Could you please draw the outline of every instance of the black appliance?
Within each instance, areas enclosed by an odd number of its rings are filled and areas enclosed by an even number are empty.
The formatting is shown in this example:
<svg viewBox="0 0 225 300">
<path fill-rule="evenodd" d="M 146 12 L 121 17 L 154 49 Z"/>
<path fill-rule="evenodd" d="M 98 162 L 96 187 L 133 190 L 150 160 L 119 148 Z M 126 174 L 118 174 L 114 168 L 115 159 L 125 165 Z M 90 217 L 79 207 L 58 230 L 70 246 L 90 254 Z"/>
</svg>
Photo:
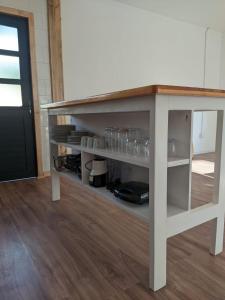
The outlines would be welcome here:
<svg viewBox="0 0 225 300">
<path fill-rule="evenodd" d="M 54 159 L 54 165 L 56 170 L 59 171 L 63 171 L 64 167 L 65 168 L 75 173 L 81 178 L 81 154 L 73 155 L 72 153 L 71 155 L 59 156 L 55 158 Z"/>
<path fill-rule="evenodd" d="M 147 203 L 149 200 L 149 185 L 145 183 L 132 181 L 115 185 L 111 190 L 117 198 L 121 199 L 128 202 L 141 205 L 142 204 Z"/>
<path fill-rule="evenodd" d="M 65 168 L 66 168 L 72 171 L 76 171 L 81 165 L 81 154 L 77 154 L 79 155 L 66 155 L 66 157 Z"/>
</svg>

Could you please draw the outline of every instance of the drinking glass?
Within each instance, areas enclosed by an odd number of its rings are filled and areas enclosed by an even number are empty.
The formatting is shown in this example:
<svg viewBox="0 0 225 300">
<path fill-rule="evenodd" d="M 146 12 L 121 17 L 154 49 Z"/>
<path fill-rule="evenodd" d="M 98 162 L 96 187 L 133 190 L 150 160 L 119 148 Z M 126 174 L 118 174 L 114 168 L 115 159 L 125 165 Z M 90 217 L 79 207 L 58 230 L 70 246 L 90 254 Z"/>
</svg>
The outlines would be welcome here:
<svg viewBox="0 0 225 300">
<path fill-rule="evenodd" d="M 81 141 L 81 147 L 87 147 L 87 143 L 89 136 L 82 136 Z"/>
<path fill-rule="evenodd" d="M 104 137 L 94 137 L 93 142 L 93 149 L 104 149 L 105 147 L 105 141 Z"/>
<path fill-rule="evenodd" d="M 143 158 L 145 155 L 145 140 L 143 139 L 135 139 L 133 142 L 133 155 L 137 157 Z"/>
<path fill-rule="evenodd" d="M 105 145 L 106 149 L 111 151 L 112 149 L 112 129 L 114 128 L 110 127 L 106 127 L 108 128 L 105 128 L 105 134 L 104 132 L 105 141 Z"/>
<path fill-rule="evenodd" d="M 93 148 L 93 142 L 94 138 L 92 137 L 88 137 L 87 142 L 87 147 L 89 148 Z"/>
<path fill-rule="evenodd" d="M 177 147 L 177 140 L 173 138 L 172 138 L 168 140 L 168 156 L 171 157 L 176 157 Z"/>
<path fill-rule="evenodd" d="M 112 128 L 111 131 L 111 151 L 116 152 L 117 152 L 118 146 L 118 133 L 119 129 L 117 128 Z"/>
<path fill-rule="evenodd" d="M 128 135 L 129 139 L 135 139 L 133 140 L 137 139 L 140 139 L 142 137 L 141 130 L 140 128 L 128 128 Z"/>
<path fill-rule="evenodd" d="M 124 128 L 120 128 L 117 133 L 117 151 L 120 153 L 124 153 L 125 151 L 125 146 L 126 140 L 128 136 L 128 130 Z"/>
<path fill-rule="evenodd" d="M 146 159 L 150 157 L 150 140 L 148 139 L 144 139 L 144 156 Z"/>
<path fill-rule="evenodd" d="M 130 155 L 139 156 L 140 150 L 140 144 L 139 140 L 141 139 L 141 129 L 137 128 L 128 128 L 128 139 L 126 141 L 126 153 Z"/>
<path fill-rule="evenodd" d="M 127 137 L 125 140 L 124 151 L 125 154 L 129 155 L 133 155 L 134 145 L 134 140 L 130 138 Z"/>
</svg>

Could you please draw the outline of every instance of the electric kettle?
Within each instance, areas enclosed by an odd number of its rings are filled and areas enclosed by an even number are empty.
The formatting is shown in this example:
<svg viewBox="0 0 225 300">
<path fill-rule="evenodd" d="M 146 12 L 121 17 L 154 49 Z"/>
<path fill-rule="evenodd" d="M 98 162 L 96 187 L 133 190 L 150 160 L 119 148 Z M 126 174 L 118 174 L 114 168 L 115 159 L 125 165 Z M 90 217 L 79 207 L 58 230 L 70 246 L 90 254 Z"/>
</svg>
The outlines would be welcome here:
<svg viewBox="0 0 225 300">
<path fill-rule="evenodd" d="M 98 158 L 87 162 L 85 165 L 86 169 L 90 171 L 89 180 L 89 184 L 94 187 L 104 187 L 106 184 L 107 166 L 107 161 L 104 159 Z M 92 164 L 92 168 L 89 168 L 88 166 L 91 162 Z"/>
</svg>

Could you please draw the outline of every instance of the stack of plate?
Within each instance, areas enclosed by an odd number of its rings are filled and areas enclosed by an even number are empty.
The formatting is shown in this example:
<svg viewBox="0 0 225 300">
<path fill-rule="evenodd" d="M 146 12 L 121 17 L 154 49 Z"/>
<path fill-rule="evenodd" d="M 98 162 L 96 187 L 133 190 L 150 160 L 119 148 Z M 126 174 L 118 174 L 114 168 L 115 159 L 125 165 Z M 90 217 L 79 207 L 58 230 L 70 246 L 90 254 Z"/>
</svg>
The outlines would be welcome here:
<svg viewBox="0 0 225 300">
<path fill-rule="evenodd" d="M 82 144 L 81 143 L 81 140 L 82 136 L 86 136 L 90 134 L 86 131 L 77 131 L 73 130 L 67 138 L 67 142 L 71 144 L 78 145 Z"/>
<path fill-rule="evenodd" d="M 73 125 L 57 125 L 53 127 L 52 138 L 57 142 L 67 142 L 67 138 L 70 134 L 72 130 L 73 131 L 77 128 Z"/>
</svg>

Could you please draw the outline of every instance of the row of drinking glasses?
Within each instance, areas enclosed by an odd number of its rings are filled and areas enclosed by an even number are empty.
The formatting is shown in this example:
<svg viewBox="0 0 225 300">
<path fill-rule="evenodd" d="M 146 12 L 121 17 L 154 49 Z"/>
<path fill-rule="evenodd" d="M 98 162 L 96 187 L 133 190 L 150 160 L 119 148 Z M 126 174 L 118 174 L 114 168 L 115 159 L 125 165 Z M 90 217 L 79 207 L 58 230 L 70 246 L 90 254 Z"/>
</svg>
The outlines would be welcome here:
<svg viewBox="0 0 225 300">
<path fill-rule="evenodd" d="M 105 128 L 105 145 L 107 150 L 111 152 L 115 152 L 142 157 L 148 158 L 150 154 L 150 141 L 148 138 L 144 138 L 142 130 L 138 128 L 121 128 L 107 127 L 109 128 Z"/>
<path fill-rule="evenodd" d="M 87 148 L 86 147 L 90 149 L 90 148 L 97 149 L 104 149 L 106 148 L 105 143 L 105 139 L 104 137 L 92 136 L 83 136 L 81 139 L 81 147 Z"/>
<path fill-rule="evenodd" d="M 110 152 L 115 152 L 134 156 L 139 157 L 149 158 L 150 152 L 150 139 L 142 137 L 144 136 L 141 129 L 137 128 L 127 128 L 129 129 L 121 128 L 115 128 L 111 127 L 105 129 L 105 133 L 104 137 L 92 136 L 83 136 L 81 140 L 81 146 L 96 150 L 97 149 L 102 149 L 106 150 Z"/>
<path fill-rule="evenodd" d="M 111 127 L 105 129 L 105 133 L 104 137 L 94 136 L 83 136 L 81 139 L 81 146 L 85 148 L 85 147 L 96 150 L 99 149 L 103 149 L 111 152 L 115 152 L 134 156 L 139 157 L 149 158 L 150 154 L 150 142 L 149 138 L 144 138 L 144 135 L 141 129 L 137 128 L 117 128 Z M 168 140 L 168 155 L 174 157 L 177 155 L 177 150 L 178 146 L 182 147 L 181 142 L 179 146 L 178 140 L 172 138 Z"/>
</svg>

